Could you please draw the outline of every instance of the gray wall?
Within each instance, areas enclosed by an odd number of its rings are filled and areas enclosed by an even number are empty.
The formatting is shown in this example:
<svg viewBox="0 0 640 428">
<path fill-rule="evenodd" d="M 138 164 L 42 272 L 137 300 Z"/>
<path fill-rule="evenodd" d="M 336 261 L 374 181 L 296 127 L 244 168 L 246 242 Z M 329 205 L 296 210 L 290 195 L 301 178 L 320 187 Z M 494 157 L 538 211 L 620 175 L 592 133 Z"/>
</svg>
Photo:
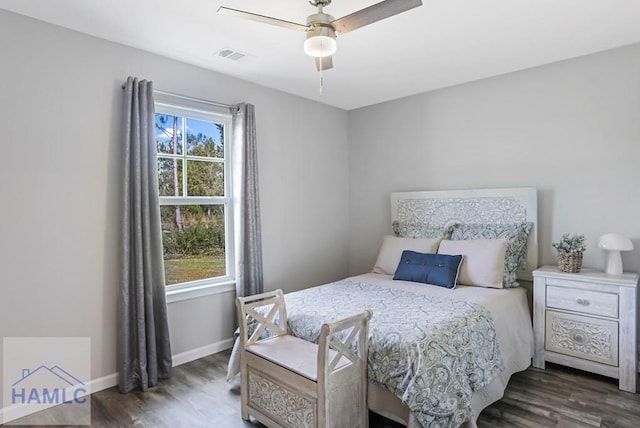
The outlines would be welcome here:
<svg viewBox="0 0 640 428">
<path fill-rule="evenodd" d="M 347 112 L 150 54 L 0 10 L 0 118 L 2 163 L 0 182 L 0 336 L 89 336 L 92 340 L 92 374 L 94 379 L 115 373 L 116 291 L 118 286 L 119 178 L 122 83 L 130 75 L 153 80 L 156 89 L 225 103 L 250 102 L 256 105 L 262 213 L 265 287 L 290 291 L 345 277 L 348 267 L 348 179 Z M 175 355 L 230 339 L 235 316 L 232 292 L 169 304 L 170 328 Z M 317 124 L 322 122 L 325 132 L 318 132 Z"/>
<path fill-rule="evenodd" d="M 390 233 L 389 193 L 393 191 L 401 191 L 530 186 L 538 189 L 539 223 L 539 263 L 556 264 L 556 252 L 550 245 L 563 233 L 584 233 L 589 241 L 583 265 L 603 269 L 604 253 L 595 246 L 600 235 L 609 232 L 619 232 L 632 238 L 636 250 L 623 254 L 624 270 L 640 272 L 640 44 L 627 47 L 358 109 L 349 112 L 350 220 L 350 272 L 355 274 L 372 269 L 384 233 Z"/>
</svg>

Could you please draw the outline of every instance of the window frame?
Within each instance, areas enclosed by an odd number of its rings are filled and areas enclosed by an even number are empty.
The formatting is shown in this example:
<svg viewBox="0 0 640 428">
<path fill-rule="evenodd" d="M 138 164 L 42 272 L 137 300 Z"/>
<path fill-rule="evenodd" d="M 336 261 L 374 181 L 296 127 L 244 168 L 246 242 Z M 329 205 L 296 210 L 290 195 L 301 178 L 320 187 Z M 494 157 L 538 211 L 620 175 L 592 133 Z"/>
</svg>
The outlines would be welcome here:
<svg viewBox="0 0 640 428">
<path fill-rule="evenodd" d="M 159 95 L 155 93 L 154 114 L 163 114 L 223 124 L 224 158 L 204 158 L 222 163 L 224 173 L 224 196 L 187 196 L 185 187 L 188 175 L 187 160 L 203 160 L 201 156 L 187 155 L 187 136 L 183 132 L 182 145 L 182 154 L 160 153 L 156 155 L 156 170 L 158 159 L 183 159 L 183 185 L 182 196 L 159 196 L 159 206 L 172 205 L 206 205 L 223 206 L 224 212 L 225 234 L 225 255 L 226 275 L 178 283 L 164 286 L 168 302 L 217 293 L 226 291 L 235 287 L 235 252 L 234 243 L 232 165 L 232 137 L 231 133 L 232 121 L 231 112 L 206 101 L 177 96 Z M 188 296 L 180 296 L 187 292 Z"/>
</svg>

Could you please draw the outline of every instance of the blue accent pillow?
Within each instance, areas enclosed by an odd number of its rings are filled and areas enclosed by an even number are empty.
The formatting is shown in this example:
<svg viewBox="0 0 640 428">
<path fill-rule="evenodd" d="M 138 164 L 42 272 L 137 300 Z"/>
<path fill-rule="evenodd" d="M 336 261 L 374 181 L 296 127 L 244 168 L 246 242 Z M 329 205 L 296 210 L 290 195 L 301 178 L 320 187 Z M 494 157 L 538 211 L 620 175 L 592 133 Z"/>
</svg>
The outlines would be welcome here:
<svg viewBox="0 0 640 428">
<path fill-rule="evenodd" d="M 459 270 L 463 256 L 459 255 L 431 254 L 405 250 L 402 254 L 400 262 L 395 272 L 393 279 L 409 281 L 435 285 L 451 289 L 455 287 L 457 280 Z"/>
</svg>

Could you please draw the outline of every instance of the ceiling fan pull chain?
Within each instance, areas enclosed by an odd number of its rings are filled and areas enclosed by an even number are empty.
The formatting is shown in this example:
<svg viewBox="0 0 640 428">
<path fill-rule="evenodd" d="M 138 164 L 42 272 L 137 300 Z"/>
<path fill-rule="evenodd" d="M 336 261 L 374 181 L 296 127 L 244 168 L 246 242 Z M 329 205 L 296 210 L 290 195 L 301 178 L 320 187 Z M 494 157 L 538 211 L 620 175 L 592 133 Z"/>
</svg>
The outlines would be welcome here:
<svg viewBox="0 0 640 428">
<path fill-rule="evenodd" d="M 323 92 L 323 63 L 324 58 L 322 54 L 324 50 L 324 45 L 322 41 L 321 41 L 320 45 L 321 55 L 319 59 L 318 57 L 319 65 L 319 96 L 322 96 Z"/>
<path fill-rule="evenodd" d="M 321 57 L 320 61 L 319 76 L 319 96 L 322 96 L 323 92 L 323 62 Z"/>
</svg>

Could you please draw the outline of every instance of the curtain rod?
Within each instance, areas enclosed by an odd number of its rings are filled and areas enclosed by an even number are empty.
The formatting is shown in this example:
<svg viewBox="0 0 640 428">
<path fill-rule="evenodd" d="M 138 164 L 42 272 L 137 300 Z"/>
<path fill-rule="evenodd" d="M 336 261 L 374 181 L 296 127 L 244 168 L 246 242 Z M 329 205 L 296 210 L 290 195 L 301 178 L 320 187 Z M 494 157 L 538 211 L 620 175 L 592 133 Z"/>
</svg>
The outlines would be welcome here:
<svg viewBox="0 0 640 428">
<path fill-rule="evenodd" d="M 163 91 L 159 90 L 153 89 L 153 93 L 157 94 L 180 98 L 189 101 L 191 101 L 219 107 L 231 109 L 238 109 L 238 105 L 232 105 L 200 99 L 198 98 L 181 95 Z M 124 83 L 121 88 L 124 90 L 126 86 Z"/>
</svg>

